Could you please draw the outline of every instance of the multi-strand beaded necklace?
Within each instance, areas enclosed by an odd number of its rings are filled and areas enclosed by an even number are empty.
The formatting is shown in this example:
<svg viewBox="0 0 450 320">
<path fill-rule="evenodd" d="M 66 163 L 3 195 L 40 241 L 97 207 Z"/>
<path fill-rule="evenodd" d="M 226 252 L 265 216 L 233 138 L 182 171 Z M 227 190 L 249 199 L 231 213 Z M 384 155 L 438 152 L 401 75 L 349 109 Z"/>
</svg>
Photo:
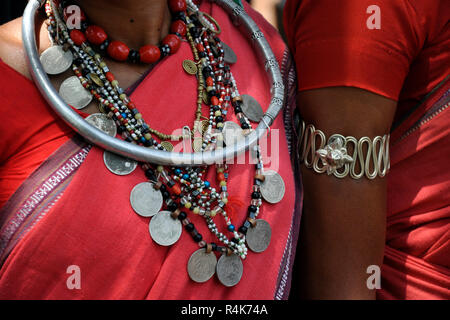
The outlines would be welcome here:
<svg viewBox="0 0 450 320">
<path fill-rule="evenodd" d="M 45 7 L 49 22 L 49 33 L 54 43 L 73 54 L 72 69 L 81 84 L 98 102 L 100 111 L 113 120 L 123 140 L 151 148 L 171 151 L 173 147 L 170 141 L 191 140 L 195 151 L 200 152 L 222 147 L 224 127 L 228 113 L 233 109 L 244 137 L 252 130 L 250 122 L 241 109 L 243 103 L 229 65 L 225 60 L 224 45 L 217 36 L 220 31 L 219 25 L 213 18 L 199 10 L 192 0 L 170 0 L 169 5 L 173 19 L 169 35 L 165 37 L 159 46 L 147 45 L 137 50 L 129 49 L 123 42 L 109 40 L 103 28 L 90 24 L 84 14 L 80 15 L 80 29 L 67 27 L 67 9 L 69 2 L 65 1 L 57 2 L 48 0 Z M 227 164 L 215 164 L 216 176 L 219 186 L 217 191 L 206 178 L 209 167 L 166 167 L 145 163 L 141 164 L 149 183 L 154 197 L 163 199 L 165 210 L 160 212 L 162 203 L 156 200 L 151 203 L 152 214 L 139 212 L 139 203 L 133 205 L 133 193 L 130 200 L 133 208 L 140 216 L 153 216 L 150 226 L 150 235 L 160 245 L 170 245 L 178 240 L 182 225 L 200 247 L 189 260 L 188 271 L 192 279 L 198 282 L 204 282 L 212 276 L 211 268 L 217 269 L 219 279 L 226 286 L 236 285 L 242 274 L 228 275 L 231 269 L 225 265 L 239 266 L 247 255 L 246 233 L 261 221 L 260 226 L 269 238 L 256 252 L 262 252 L 270 243 L 270 229 L 263 220 L 256 220 L 262 204 L 261 185 L 266 181 L 259 146 L 253 151 L 256 156 L 255 175 L 251 195 L 252 199 L 247 211 L 247 219 L 238 229 L 227 213 L 229 172 Z M 136 107 L 121 87 L 102 57 L 101 53 L 109 55 L 112 59 L 137 63 L 154 63 L 179 50 L 182 39 L 189 42 L 195 61 L 185 60 L 182 65 L 186 72 L 196 76 L 198 85 L 198 96 L 193 127 L 185 126 L 189 134 L 175 135 L 162 133 L 150 127 Z M 222 244 L 207 243 L 188 217 L 188 213 L 203 216 L 208 228 Z M 226 230 L 220 231 L 214 220 L 217 215 L 222 216 L 226 224 Z M 209 105 L 209 114 L 205 117 L 201 111 L 204 104 Z M 223 254 L 217 265 L 213 250 Z M 166 228 L 171 230 L 158 230 Z"/>
</svg>

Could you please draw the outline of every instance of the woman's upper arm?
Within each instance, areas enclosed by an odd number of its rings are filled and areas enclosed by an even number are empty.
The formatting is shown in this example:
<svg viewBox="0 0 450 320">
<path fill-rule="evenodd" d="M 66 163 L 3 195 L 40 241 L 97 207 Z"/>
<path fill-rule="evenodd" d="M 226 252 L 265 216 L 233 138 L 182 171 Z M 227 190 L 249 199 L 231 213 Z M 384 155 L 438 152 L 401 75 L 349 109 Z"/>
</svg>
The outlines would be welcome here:
<svg viewBox="0 0 450 320">
<path fill-rule="evenodd" d="M 285 27 L 290 47 L 296 62 L 299 94 L 296 103 L 305 122 L 324 132 L 327 138 L 334 133 L 359 138 L 366 136 L 372 139 L 389 133 L 400 93 L 411 63 L 423 44 L 425 38 L 418 28 L 415 14 L 407 1 L 397 1 L 381 0 L 377 2 L 381 21 L 380 29 L 368 29 L 367 21 L 371 15 L 367 9 L 374 1 L 358 0 L 339 1 L 329 0 L 288 1 L 285 10 Z M 349 177 L 342 179 L 317 173 L 302 166 L 304 192 L 304 211 L 299 251 L 303 295 L 309 298 L 374 298 L 374 293 L 366 287 L 367 267 L 382 264 L 385 236 L 386 204 L 386 180 L 382 178 L 353 180 Z"/>
</svg>

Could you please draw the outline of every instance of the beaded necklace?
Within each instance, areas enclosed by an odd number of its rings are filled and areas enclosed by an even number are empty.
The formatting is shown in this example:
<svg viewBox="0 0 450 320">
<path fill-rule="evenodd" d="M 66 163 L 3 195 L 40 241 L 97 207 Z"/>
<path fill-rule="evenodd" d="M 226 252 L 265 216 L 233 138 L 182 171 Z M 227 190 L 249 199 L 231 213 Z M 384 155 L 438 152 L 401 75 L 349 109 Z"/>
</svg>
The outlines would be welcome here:
<svg viewBox="0 0 450 320">
<path fill-rule="evenodd" d="M 243 111 L 244 103 L 230 69 L 230 57 L 226 58 L 226 50 L 232 50 L 217 38 L 221 27 L 212 17 L 200 11 L 191 0 L 173 0 L 168 3 L 175 20 L 170 30 L 178 30 L 159 47 L 160 55 L 154 62 L 178 50 L 181 36 L 189 42 L 195 61 L 183 60 L 183 68 L 188 73 L 197 76 L 198 97 L 193 128 L 185 127 L 188 135 L 167 135 L 152 129 L 118 83 L 99 53 L 94 50 L 96 45 L 101 52 L 113 52 L 112 45 L 102 28 L 84 23 L 84 30 L 69 29 L 64 18 L 65 6 L 48 0 L 45 7 L 49 22 L 49 34 L 63 57 L 68 51 L 73 54 L 72 69 L 84 91 L 89 92 L 98 102 L 102 113 L 89 116 L 104 121 L 100 128 L 104 129 L 106 122 L 112 123 L 124 140 L 151 148 L 171 151 L 173 147 L 168 140 L 190 139 L 196 152 L 221 148 L 224 140 L 227 145 L 237 137 L 243 137 L 252 130 L 250 121 Z M 217 190 L 205 179 L 208 167 L 167 167 L 144 163 L 140 164 L 148 180 L 133 187 L 130 197 L 131 206 L 136 213 L 145 217 L 152 217 L 149 226 L 150 235 L 155 242 L 164 246 L 172 245 L 179 239 L 183 225 L 201 249 L 194 252 L 188 262 L 188 272 L 192 280 L 199 282 L 208 281 L 215 272 L 224 286 L 235 286 L 241 279 L 243 268 L 242 261 L 248 254 L 248 247 L 255 252 L 263 252 L 270 243 L 271 229 L 266 221 L 258 218 L 263 198 L 272 203 L 279 202 L 282 198 L 265 197 L 262 191 L 267 181 L 263 166 L 259 145 L 253 151 L 256 159 L 254 184 L 251 193 L 251 202 L 247 210 L 247 220 L 237 229 L 227 212 L 228 194 L 227 183 L 229 176 L 227 164 L 216 164 L 216 177 L 221 190 Z M 131 173 L 137 165 L 131 165 L 132 171 L 116 169 L 121 166 L 129 167 L 132 160 L 110 155 L 105 151 L 104 157 L 106 166 L 115 174 Z M 222 245 L 206 242 L 188 217 L 188 213 L 202 216 L 209 230 Z M 146 62 L 144 50 L 140 50 L 139 55 L 128 53 L 114 59 Z M 226 224 L 226 230 L 220 231 L 214 220 L 217 215 L 222 216 Z M 229 110 L 234 111 L 239 124 L 226 120 Z M 203 116 L 202 110 L 203 103 L 209 106 L 209 116 Z M 228 126 L 233 133 L 232 139 L 225 139 Z M 223 253 L 218 262 L 214 252 Z"/>
<path fill-rule="evenodd" d="M 117 61 L 129 61 L 135 63 L 145 63 L 149 64 L 156 63 L 162 56 L 166 56 L 170 53 L 176 53 L 180 45 L 180 41 L 179 37 L 184 37 L 186 34 L 186 25 L 183 21 L 183 17 L 182 13 L 186 11 L 186 2 L 181 0 L 170 0 L 169 6 L 175 18 L 170 27 L 171 34 L 167 35 L 162 41 L 161 46 L 149 45 L 143 45 L 139 50 L 131 49 L 124 43 L 120 41 L 110 41 L 105 31 L 100 27 L 96 25 L 89 25 L 84 14 L 80 14 L 81 25 L 80 23 L 81 30 L 76 29 L 70 30 L 70 36 L 76 45 L 81 46 L 87 39 L 91 45 L 98 46 L 101 52 L 109 54 L 108 56 Z M 67 19 L 66 7 L 64 10 L 65 21 Z"/>
</svg>

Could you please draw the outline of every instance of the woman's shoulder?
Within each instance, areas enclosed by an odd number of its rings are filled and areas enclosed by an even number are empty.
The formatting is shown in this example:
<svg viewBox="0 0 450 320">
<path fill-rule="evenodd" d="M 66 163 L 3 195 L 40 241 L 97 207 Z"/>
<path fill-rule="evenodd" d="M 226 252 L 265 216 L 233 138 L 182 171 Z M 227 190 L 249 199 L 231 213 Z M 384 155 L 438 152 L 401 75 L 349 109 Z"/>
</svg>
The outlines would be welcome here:
<svg viewBox="0 0 450 320">
<path fill-rule="evenodd" d="M 29 73 L 25 56 L 25 52 L 22 43 L 22 31 L 21 33 L 22 18 L 18 18 L 0 26 L 0 65 L 5 64 L 12 68 L 21 74 L 30 79 L 30 73 Z M 2 68 L 6 66 L 3 65 Z"/>
<path fill-rule="evenodd" d="M 0 25 L 0 67 L 4 68 L 8 66 L 29 79 L 31 79 L 31 76 L 29 72 L 25 52 L 22 41 L 22 16 L 16 19 L 2 25 Z M 38 46 L 39 46 L 38 51 L 41 52 L 50 45 L 50 41 L 47 35 L 46 28 L 43 20 L 38 18 L 36 21 L 36 28 L 37 32 L 36 34 Z"/>
</svg>

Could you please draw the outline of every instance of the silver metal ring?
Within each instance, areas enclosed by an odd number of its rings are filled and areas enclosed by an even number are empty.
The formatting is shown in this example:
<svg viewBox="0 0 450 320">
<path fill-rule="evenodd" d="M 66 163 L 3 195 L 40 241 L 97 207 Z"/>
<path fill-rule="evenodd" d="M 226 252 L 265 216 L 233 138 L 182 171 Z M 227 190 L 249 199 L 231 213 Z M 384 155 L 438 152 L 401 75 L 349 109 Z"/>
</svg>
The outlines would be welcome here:
<svg viewBox="0 0 450 320">
<path fill-rule="evenodd" d="M 90 142 L 107 150 L 126 157 L 155 164 L 181 166 L 191 166 L 206 165 L 223 162 L 227 159 L 233 158 L 245 152 L 262 138 L 267 129 L 265 124 L 262 120 L 255 129 L 248 136 L 235 144 L 231 147 L 199 153 L 181 153 L 156 150 L 132 144 L 110 136 L 104 133 L 87 122 L 65 103 L 51 83 L 41 64 L 36 46 L 35 31 L 35 14 L 44 1 L 40 0 L 30 0 L 23 14 L 22 29 L 22 36 L 31 75 L 38 89 L 55 112 L 74 130 Z M 256 32 L 260 31 L 257 25 L 245 12 L 242 8 L 231 0 L 213 0 L 237 20 L 248 37 Z M 284 104 L 284 92 L 278 88 L 271 88 L 271 102 L 265 114 L 271 119 L 278 115 Z M 262 64 L 275 58 L 270 46 L 264 36 L 252 40 Z M 282 78 L 278 63 L 268 65 L 268 72 L 270 83 L 277 83 L 282 82 Z"/>
</svg>

